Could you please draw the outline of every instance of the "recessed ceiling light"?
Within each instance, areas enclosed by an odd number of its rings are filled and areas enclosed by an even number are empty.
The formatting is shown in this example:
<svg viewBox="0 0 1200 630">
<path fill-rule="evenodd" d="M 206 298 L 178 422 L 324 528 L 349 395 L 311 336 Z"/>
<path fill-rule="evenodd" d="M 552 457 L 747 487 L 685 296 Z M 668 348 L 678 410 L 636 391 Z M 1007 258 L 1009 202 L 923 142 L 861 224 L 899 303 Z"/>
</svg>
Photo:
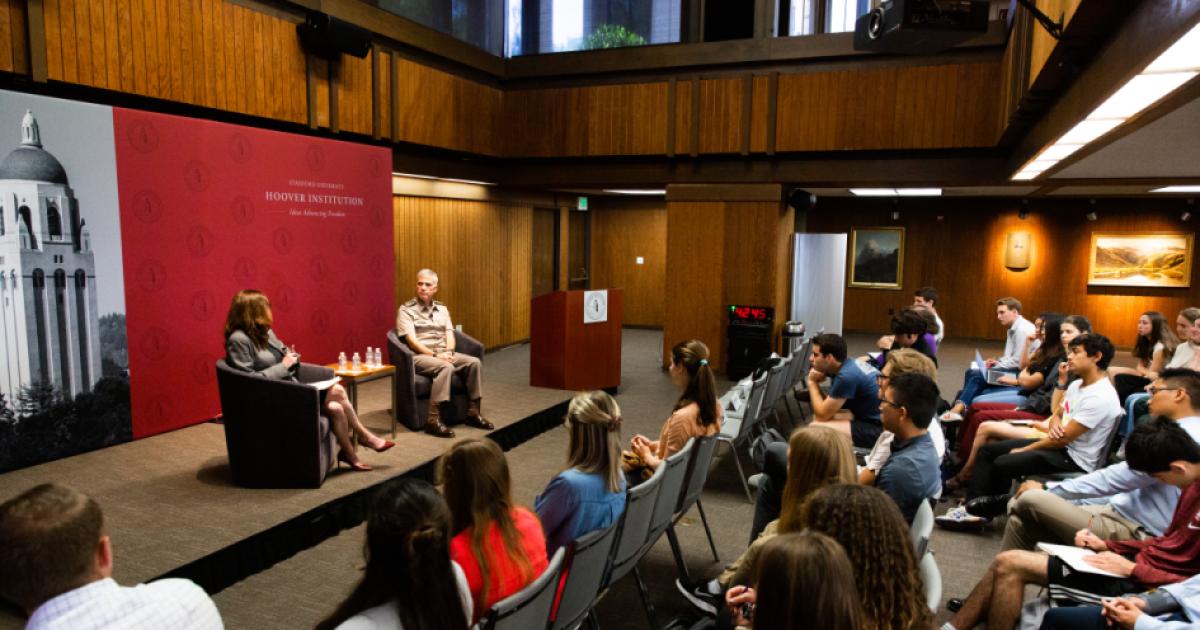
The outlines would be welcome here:
<svg viewBox="0 0 1200 630">
<path fill-rule="evenodd" d="M 1089 115 L 1087 119 L 1129 118 L 1156 102 L 1195 76 L 1198 72 L 1192 71 L 1165 73 L 1141 74 L 1133 78 Z"/>
<path fill-rule="evenodd" d="M 1122 123 L 1124 119 L 1087 119 L 1080 122 L 1057 141 L 1063 144 L 1086 144 L 1108 132 Z"/>
<path fill-rule="evenodd" d="M 1068 144 L 1059 142 L 1049 147 L 1037 156 L 1037 161 L 1058 161 L 1072 154 L 1084 146 L 1081 144 Z"/>
<path fill-rule="evenodd" d="M 851 193 L 856 196 L 897 196 L 897 191 L 893 188 L 849 188 Z"/>
<path fill-rule="evenodd" d="M 612 194 L 629 195 L 661 196 L 666 194 L 665 189 L 603 189 L 603 192 Z"/>
<path fill-rule="evenodd" d="M 398 177 L 412 178 L 436 181 L 487 186 L 495 186 L 495 183 L 486 181 L 451 178 L 444 178 L 435 176 L 420 174 L 393 172 L 393 176 Z"/>
<path fill-rule="evenodd" d="M 1143 71 L 1147 73 L 1170 72 L 1182 70 L 1200 70 L 1200 24 L 1198 24 L 1163 53 L 1153 62 Z"/>
<path fill-rule="evenodd" d="M 942 196 L 942 188 L 897 188 L 896 191 L 899 196 Z"/>
<path fill-rule="evenodd" d="M 1200 185 L 1172 185 L 1149 190 L 1149 192 L 1156 193 L 1200 193 Z"/>
<path fill-rule="evenodd" d="M 1034 179 L 1040 175 L 1044 171 L 1033 169 L 1023 169 L 1013 176 L 1012 179 L 1016 181 L 1026 181 Z"/>
</svg>

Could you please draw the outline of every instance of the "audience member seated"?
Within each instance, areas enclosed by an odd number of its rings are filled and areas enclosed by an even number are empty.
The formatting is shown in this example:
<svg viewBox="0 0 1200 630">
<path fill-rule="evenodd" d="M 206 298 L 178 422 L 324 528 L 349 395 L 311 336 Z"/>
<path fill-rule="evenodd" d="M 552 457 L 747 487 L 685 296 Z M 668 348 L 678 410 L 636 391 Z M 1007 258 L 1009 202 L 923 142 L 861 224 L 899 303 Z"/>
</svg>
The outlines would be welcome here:
<svg viewBox="0 0 1200 630">
<path fill-rule="evenodd" d="M 470 588 L 462 568 L 450 558 L 450 513 L 445 501 L 431 485 L 424 481 L 402 477 L 384 485 L 373 498 L 367 518 L 364 574 L 362 580 L 334 613 L 316 626 L 318 630 L 432 629 L 437 630 L 465 630 L 472 615 L 472 598 Z"/>
<path fill-rule="evenodd" d="M 1083 629 L 1106 630 L 1117 627 L 1127 630 L 1194 630 L 1200 623 L 1200 576 L 1195 576 L 1177 584 L 1168 584 L 1148 592 L 1107 600 L 1100 606 L 1057 607 L 1046 612 L 1040 630 L 1074 630 Z"/>
<path fill-rule="evenodd" d="M 672 361 L 668 371 L 672 381 L 682 392 L 670 416 L 661 429 L 659 439 L 652 441 L 640 434 L 634 435 L 630 443 L 631 451 L 623 454 L 625 468 L 634 484 L 650 476 L 651 471 L 662 463 L 666 458 L 682 449 L 690 438 L 714 435 L 719 432 L 722 413 L 715 389 L 715 380 L 709 364 L 709 350 L 705 344 L 697 340 L 688 340 L 676 344 L 671 351 Z"/>
<path fill-rule="evenodd" d="M 986 391 L 989 386 L 983 369 L 996 369 L 1015 373 L 1019 371 L 1020 361 L 1025 352 L 1025 347 L 1029 338 L 1037 332 L 1033 324 L 1021 315 L 1022 306 L 1020 301 L 1012 297 L 1004 297 L 996 301 L 996 310 L 997 320 L 1008 329 L 1005 349 L 1002 357 L 985 360 L 985 365 L 969 368 L 964 375 L 964 384 L 950 410 L 941 416 L 942 421 L 959 421 L 976 396 Z"/>
<path fill-rule="evenodd" d="M 1025 481 L 1010 504 L 1002 548 L 1032 550 L 1038 541 L 1069 545 L 1076 531 L 1086 527 L 1102 538 L 1115 540 L 1138 539 L 1161 535 L 1168 527 L 1180 493 L 1174 486 L 1156 481 L 1153 477 L 1131 470 L 1127 462 L 1120 462 L 1084 476 L 1068 480 L 1048 490 L 1038 481 Z M 1200 373 L 1191 370 L 1171 369 L 1164 371 L 1151 385 L 1150 411 L 1153 415 L 1176 421 L 1195 441 L 1200 442 Z M 1094 503 L 1099 499 L 1107 499 L 1105 503 Z"/>
<path fill-rule="evenodd" d="M 693 587 L 677 580 L 677 586 L 683 595 L 697 608 L 710 614 L 715 614 L 723 593 L 732 586 L 749 585 L 754 574 L 757 558 L 764 544 L 778 534 L 797 532 L 803 529 L 801 510 L 807 498 L 816 490 L 831 484 L 853 484 L 855 477 L 855 456 L 845 436 L 830 428 L 817 425 L 809 425 L 793 432 L 787 444 L 786 455 L 787 459 L 786 480 L 772 481 L 783 488 L 781 501 L 782 509 L 775 512 L 744 553 L 727 567 L 717 579 Z M 767 516 L 759 514 L 760 505 L 756 505 L 756 521 Z M 764 489 L 761 485 L 759 492 L 760 498 Z"/>
<path fill-rule="evenodd" d="M 937 496 L 941 490 L 940 461 L 927 429 L 936 411 L 939 398 L 936 382 L 924 374 L 907 373 L 892 377 L 880 398 L 880 410 L 884 428 L 895 435 L 890 455 L 880 469 L 874 485 L 892 498 L 900 509 L 906 522 L 911 523 L 921 502 Z"/>
<path fill-rule="evenodd" d="M 625 508 L 626 481 L 621 469 L 620 407 L 610 395 L 601 390 L 578 394 L 570 401 L 565 423 L 568 435 L 567 469 L 557 475 L 535 501 L 535 510 L 541 521 L 546 538 L 546 554 L 551 557 L 560 548 L 591 531 L 608 527 L 619 519 Z"/>
<path fill-rule="evenodd" d="M 882 390 L 886 388 L 890 379 L 903 374 L 913 373 L 922 374 L 936 381 L 936 368 L 929 358 L 911 349 L 900 349 L 889 354 L 887 362 L 877 377 L 878 386 Z M 886 429 L 880 436 L 865 459 L 865 464 L 858 476 L 859 482 L 868 485 L 874 485 L 879 471 L 889 458 L 892 452 L 892 446 L 895 435 Z M 944 434 L 935 414 L 931 419 L 927 430 L 940 461 L 945 454 L 946 442 Z"/>
<path fill-rule="evenodd" d="M 252 289 L 239 291 L 232 300 L 224 330 L 227 364 L 232 367 L 273 379 L 295 380 L 295 372 L 299 365 L 300 357 L 295 348 L 286 346 L 278 339 L 272 329 L 273 319 L 270 303 L 264 293 Z M 352 427 L 361 443 L 378 452 L 383 452 L 394 446 L 393 442 L 378 437 L 362 424 L 343 387 L 338 383 L 323 392 L 324 408 L 340 447 L 338 459 L 346 463 L 354 470 L 366 471 L 372 468 L 359 461 L 349 432 Z"/>
<path fill-rule="evenodd" d="M 1177 368 L 1200 369 L 1195 363 L 1200 363 L 1200 353 L 1196 352 L 1200 349 L 1200 308 L 1194 307 L 1183 308 L 1178 314 L 1175 323 L 1175 331 L 1178 342 L 1174 353 L 1163 368 Z"/>
<path fill-rule="evenodd" d="M 940 297 L 937 291 L 934 287 L 927 286 L 917 289 L 914 293 L 913 306 L 926 308 L 933 316 L 937 324 L 937 329 L 934 334 L 936 343 L 940 345 L 945 336 L 945 328 L 944 323 L 937 310 L 938 303 Z"/>
<path fill-rule="evenodd" d="M 1131 394 L 1143 391 L 1172 358 L 1179 341 L 1172 332 L 1163 315 L 1157 311 L 1148 311 L 1141 314 L 1137 323 L 1137 338 L 1131 354 L 1137 362 L 1134 368 L 1113 366 L 1109 370 L 1122 403 Z"/>
<path fill-rule="evenodd" d="M 1075 545 L 1098 552 L 1083 559 L 1090 565 L 1121 577 L 1113 577 L 1073 570 L 1060 558 L 1039 552 L 1012 550 L 1000 553 L 951 621 L 942 628 L 949 630 L 967 630 L 986 619 L 989 628 L 1012 628 L 1019 617 L 1023 592 L 1027 584 L 1048 586 L 1051 600 L 1095 604 L 1107 598 L 1183 581 L 1200 573 L 1200 474 L 1200 446 L 1174 421 L 1158 419 L 1135 428 L 1128 441 L 1127 454 L 1130 468 L 1175 486 L 1183 491 L 1169 526 L 1162 536 L 1143 540 L 1103 540 L 1086 529 L 1080 529 L 1075 536 Z"/>
<path fill-rule="evenodd" d="M 203 589 L 186 579 L 170 578 L 123 588 L 112 579 L 114 556 L 111 541 L 105 530 L 102 509 L 92 498 L 72 488 L 44 483 L 0 505 L 0 597 L 21 607 L 29 617 L 25 627 L 33 630 L 62 628 L 220 630 L 223 626 L 218 610 Z"/>
<path fill-rule="evenodd" d="M 727 605 L 737 625 L 766 630 L 793 628 L 820 628 L 824 630 L 858 630 L 863 627 L 852 567 L 844 549 L 832 538 L 818 533 L 804 532 L 783 535 L 770 540 L 764 547 L 752 588 L 740 586 L 729 590 L 726 596 Z"/>
<path fill-rule="evenodd" d="M 936 358 L 939 344 L 940 328 L 937 317 L 929 307 L 915 305 L 911 307 L 926 320 L 926 331 L 922 338 L 930 350 L 934 358 Z"/>
<path fill-rule="evenodd" d="M 827 486 L 813 493 L 803 508 L 803 522 L 809 531 L 825 534 L 839 542 L 845 550 L 854 568 L 854 580 L 863 614 L 861 627 L 865 630 L 924 629 L 932 627 L 934 620 L 925 598 L 910 531 L 894 501 L 876 488 L 854 484 Z"/>
<path fill-rule="evenodd" d="M 807 377 L 813 421 L 836 429 L 851 438 L 855 447 L 870 448 L 883 430 L 879 415 L 878 387 L 873 377 L 865 373 L 854 360 L 847 360 L 847 348 L 844 339 L 838 335 L 826 333 L 816 336 L 812 341 L 811 369 Z M 827 378 L 831 379 L 828 395 L 821 390 L 820 385 Z"/>
<path fill-rule="evenodd" d="M 1105 336 L 1087 333 L 1076 338 L 1069 346 L 1068 367 L 1081 378 L 1069 386 L 1062 395 L 1060 410 L 1046 422 L 1046 437 L 1006 440 L 985 445 L 980 449 L 968 489 L 967 512 L 973 516 L 989 518 L 1002 514 L 1010 497 L 1006 494 L 1013 480 L 1028 475 L 1065 472 L 1091 472 L 1102 466 L 1107 456 L 1110 437 L 1122 412 L 1111 382 L 1104 372 L 1114 353 L 1113 346 Z"/>
<path fill-rule="evenodd" d="M 495 426 L 481 415 L 482 382 L 482 367 L 479 359 L 468 354 L 455 352 L 454 326 L 446 305 L 432 299 L 439 289 L 438 275 L 430 269 L 422 269 L 417 274 L 417 295 L 398 308 L 396 327 L 399 334 L 414 352 L 413 362 L 415 371 L 432 379 L 428 417 L 425 427 L 425 432 L 438 437 L 453 437 L 455 433 L 441 422 L 441 406 L 451 400 L 452 376 L 458 373 L 467 390 L 467 416 L 464 423 L 472 427 L 487 430 L 493 430 Z"/>
<path fill-rule="evenodd" d="M 454 444 L 439 460 L 438 479 L 450 510 L 453 537 L 450 543 L 450 557 L 462 567 L 470 589 L 472 600 L 472 625 L 495 603 L 515 593 L 533 581 L 547 566 L 546 543 L 540 522 L 531 511 L 513 504 L 509 468 L 504 454 L 495 441 L 472 437 Z"/>
<path fill-rule="evenodd" d="M 895 312 L 890 321 L 890 334 L 880 338 L 877 345 L 881 351 L 873 357 L 869 356 L 861 358 L 877 369 L 881 369 L 886 362 L 887 355 L 894 349 L 911 348 L 930 358 L 936 364 L 936 346 L 931 346 L 925 335 L 929 329 L 929 322 L 924 314 L 915 307 L 907 307 Z"/>
<path fill-rule="evenodd" d="M 1034 391 L 1044 383 L 1048 372 L 1053 369 L 1057 359 L 1064 354 L 1064 344 L 1052 343 L 1043 351 L 1043 340 L 1046 336 L 1046 325 L 1053 326 L 1050 338 L 1056 340 L 1060 337 L 1063 318 L 1061 314 L 1050 312 L 1042 312 L 1034 321 L 1034 333 L 1026 340 L 1025 349 L 1021 357 L 1018 372 L 1014 375 L 1003 375 L 998 380 L 999 385 L 990 385 L 980 394 L 976 396 L 968 409 L 968 413 L 977 405 L 991 403 L 1005 403 L 1020 405 Z"/>
<path fill-rule="evenodd" d="M 1041 345 L 1036 356 L 1031 358 L 1031 364 L 1037 366 L 1039 386 L 1027 395 L 1023 404 L 1015 404 L 1004 402 L 983 402 L 978 399 L 971 406 L 962 430 L 959 451 L 960 462 L 966 453 L 965 461 L 957 474 L 946 483 L 947 490 L 959 490 L 971 477 L 979 448 L 990 442 L 1006 439 L 1041 438 L 1046 434 L 1045 420 L 1053 414 L 1051 407 L 1057 383 L 1064 388 L 1077 378 L 1067 370 L 1065 355 L 1068 344 L 1080 334 L 1080 326 L 1090 331 L 1090 323 L 1081 316 L 1071 315 L 1063 319 L 1047 315 L 1043 319 L 1045 323 L 1043 336 L 1062 341 Z M 1023 423 L 1009 424 L 1011 420 L 1035 420 L 1037 425 Z"/>
</svg>

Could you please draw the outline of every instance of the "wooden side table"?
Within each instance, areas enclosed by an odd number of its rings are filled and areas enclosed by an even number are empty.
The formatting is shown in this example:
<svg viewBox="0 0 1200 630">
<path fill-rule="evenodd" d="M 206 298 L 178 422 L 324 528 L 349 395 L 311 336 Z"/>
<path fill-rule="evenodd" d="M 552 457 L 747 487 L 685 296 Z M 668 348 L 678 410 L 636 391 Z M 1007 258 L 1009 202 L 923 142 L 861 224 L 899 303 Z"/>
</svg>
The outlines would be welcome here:
<svg viewBox="0 0 1200 630">
<path fill-rule="evenodd" d="M 331 369 L 342 379 L 342 383 L 346 390 L 348 398 L 355 411 L 359 411 L 357 396 L 357 388 L 359 384 L 385 378 L 389 378 L 392 382 L 390 390 L 391 394 L 391 438 L 396 438 L 397 415 L 396 410 L 395 377 L 396 371 L 395 367 L 387 364 L 377 367 L 369 367 L 363 366 L 358 370 L 347 369 L 343 371 L 339 369 L 338 363 L 326 364 Z"/>
</svg>

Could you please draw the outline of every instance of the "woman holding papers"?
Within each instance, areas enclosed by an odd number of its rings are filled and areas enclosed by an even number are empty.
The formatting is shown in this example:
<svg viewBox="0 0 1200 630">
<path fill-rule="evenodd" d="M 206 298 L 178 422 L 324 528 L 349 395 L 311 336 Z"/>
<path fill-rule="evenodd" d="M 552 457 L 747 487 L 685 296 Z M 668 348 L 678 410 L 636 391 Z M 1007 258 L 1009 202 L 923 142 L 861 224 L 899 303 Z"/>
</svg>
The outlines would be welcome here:
<svg viewBox="0 0 1200 630">
<path fill-rule="evenodd" d="M 228 366 L 271 379 L 295 380 L 300 358 L 294 347 L 285 346 L 272 331 L 273 318 L 269 300 L 261 291 L 246 288 L 235 295 L 230 306 L 224 331 Z M 377 437 L 361 423 L 342 386 L 335 384 L 322 392 L 324 408 L 341 449 L 337 457 L 355 470 L 365 471 L 372 468 L 359 461 L 348 430 L 354 429 L 361 443 L 378 452 L 382 452 L 394 446 L 393 442 Z"/>
</svg>

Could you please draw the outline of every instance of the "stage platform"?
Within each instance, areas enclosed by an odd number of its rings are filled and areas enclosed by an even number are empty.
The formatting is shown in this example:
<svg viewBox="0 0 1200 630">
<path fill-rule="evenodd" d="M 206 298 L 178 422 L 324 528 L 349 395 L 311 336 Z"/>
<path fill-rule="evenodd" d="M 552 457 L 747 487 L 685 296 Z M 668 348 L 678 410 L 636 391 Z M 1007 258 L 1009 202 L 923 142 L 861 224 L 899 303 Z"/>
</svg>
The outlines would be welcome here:
<svg viewBox="0 0 1200 630">
<path fill-rule="evenodd" d="M 0 502 L 40 483 L 57 482 L 71 485 L 95 497 L 103 509 L 115 556 L 114 579 L 125 585 L 166 577 L 188 577 L 213 593 L 362 522 L 371 490 L 386 481 L 404 475 L 430 476 L 436 458 L 454 442 L 398 428 L 397 446 L 382 455 L 360 447 L 360 456 L 375 469 L 368 472 L 351 472 L 344 467 L 331 473 L 320 489 L 265 490 L 240 488 L 231 484 L 222 425 L 212 422 L 0 475 Z M 483 412 L 497 427 L 490 435 L 507 450 L 559 424 L 572 392 L 528 387 L 528 347 L 518 346 L 485 356 Z M 380 380 L 359 387 L 359 406 L 364 423 L 381 436 L 390 431 L 390 381 Z M 11 609 L 0 614 L 0 630 L 22 627 L 23 620 Z M 486 431 L 456 426 L 457 438 L 489 435 Z"/>
</svg>

